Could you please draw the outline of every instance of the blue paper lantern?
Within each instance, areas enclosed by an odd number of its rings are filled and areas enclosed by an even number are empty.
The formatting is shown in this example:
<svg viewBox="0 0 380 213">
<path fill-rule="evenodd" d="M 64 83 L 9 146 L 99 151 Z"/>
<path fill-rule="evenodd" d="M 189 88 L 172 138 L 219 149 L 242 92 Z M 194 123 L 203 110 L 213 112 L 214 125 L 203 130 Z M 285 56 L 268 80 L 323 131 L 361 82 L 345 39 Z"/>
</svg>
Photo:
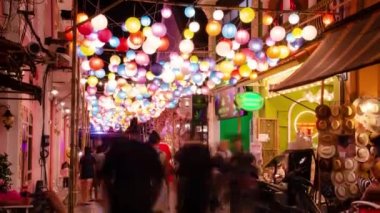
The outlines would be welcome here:
<svg viewBox="0 0 380 213">
<path fill-rule="evenodd" d="M 286 41 L 290 43 L 295 41 L 296 39 L 293 35 L 292 33 L 288 33 L 286 36 Z"/>
<path fill-rule="evenodd" d="M 125 65 L 124 64 L 120 64 L 118 67 L 117 71 L 118 75 L 123 76 L 127 75 L 126 74 Z"/>
<path fill-rule="evenodd" d="M 121 90 L 117 93 L 117 97 L 121 99 L 125 99 L 127 97 L 127 93 L 125 91 Z"/>
<path fill-rule="evenodd" d="M 151 70 L 154 75 L 157 76 L 161 75 L 162 71 L 163 68 L 161 64 L 157 63 L 155 63 L 151 66 Z"/>
<path fill-rule="evenodd" d="M 96 70 L 95 72 L 95 76 L 100 79 L 105 77 L 106 74 L 104 69 L 99 69 L 101 70 Z"/>
<path fill-rule="evenodd" d="M 225 38 L 230 39 L 234 38 L 237 31 L 237 29 L 235 25 L 231 23 L 227 23 L 229 24 L 225 24 L 222 29 L 222 34 Z"/>
<path fill-rule="evenodd" d="M 110 46 L 114 48 L 118 47 L 120 43 L 119 37 L 118 39 L 117 37 L 113 36 L 109 41 Z"/>
<path fill-rule="evenodd" d="M 195 11 L 194 7 L 190 6 L 188 6 L 187 8 L 186 6 L 184 13 L 186 17 L 191 18 L 195 16 Z"/>
<path fill-rule="evenodd" d="M 149 16 L 143 15 L 145 16 L 142 16 L 140 21 L 142 26 L 144 26 L 145 27 L 150 25 L 151 23 L 151 18 L 150 20 Z"/>
<path fill-rule="evenodd" d="M 129 50 L 126 52 L 126 56 L 128 60 L 134 60 L 136 56 L 136 54 L 134 50 Z"/>
</svg>

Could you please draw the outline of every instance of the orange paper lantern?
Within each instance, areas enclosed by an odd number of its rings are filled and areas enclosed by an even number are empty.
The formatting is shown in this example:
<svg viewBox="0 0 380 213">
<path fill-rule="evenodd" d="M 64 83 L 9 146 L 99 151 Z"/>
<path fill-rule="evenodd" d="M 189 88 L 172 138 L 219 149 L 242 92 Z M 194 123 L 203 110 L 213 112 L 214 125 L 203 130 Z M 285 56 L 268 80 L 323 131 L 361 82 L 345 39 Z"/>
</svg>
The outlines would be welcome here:
<svg viewBox="0 0 380 213">
<path fill-rule="evenodd" d="M 246 57 L 244 53 L 238 52 L 236 53 L 235 54 L 233 60 L 235 65 L 239 66 L 245 64 L 246 62 Z"/>
<path fill-rule="evenodd" d="M 273 59 L 278 58 L 279 58 L 280 54 L 280 48 L 276 46 L 272 46 L 268 48 L 266 52 L 268 57 Z"/>
<path fill-rule="evenodd" d="M 89 64 L 92 70 L 98 70 L 103 68 L 104 67 L 104 63 L 102 59 L 97 57 L 92 57 L 89 62 Z"/>
<path fill-rule="evenodd" d="M 220 23 L 214 20 L 213 20 L 209 22 L 208 23 L 206 26 L 206 30 L 207 34 L 211 36 L 215 36 L 219 35 L 221 31 L 221 27 Z"/>
</svg>

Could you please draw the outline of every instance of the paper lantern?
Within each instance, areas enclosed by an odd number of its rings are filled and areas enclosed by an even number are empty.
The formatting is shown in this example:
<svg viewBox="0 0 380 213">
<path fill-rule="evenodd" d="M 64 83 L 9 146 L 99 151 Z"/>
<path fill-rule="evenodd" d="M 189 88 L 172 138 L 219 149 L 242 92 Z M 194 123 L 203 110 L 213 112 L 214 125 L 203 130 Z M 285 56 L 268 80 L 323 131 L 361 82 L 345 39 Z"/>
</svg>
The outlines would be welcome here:
<svg viewBox="0 0 380 213">
<path fill-rule="evenodd" d="M 221 73 L 222 71 L 225 75 L 226 73 L 229 74 L 234 70 L 234 65 L 232 61 L 225 60 L 220 63 L 220 67 Z"/>
<path fill-rule="evenodd" d="M 290 42 L 294 42 L 296 39 L 293 35 L 292 33 L 288 33 L 286 36 L 286 41 L 290 43 Z"/>
<path fill-rule="evenodd" d="M 130 36 L 125 40 L 127 40 L 127 44 L 128 48 L 133 49 L 131 50 L 136 50 L 140 48 L 142 45 L 143 44 L 135 44 L 131 42 Z"/>
<path fill-rule="evenodd" d="M 326 13 L 325 15 L 324 13 L 322 20 L 325 26 L 327 26 L 334 22 L 334 16 L 332 14 Z"/>
<path fill-rule="evenodd" d="M 281 50 L 280 51 L 279 58 L 282 59 L 284 59 L 288 57 L 290 53 L 290 51 L 288 47 L 284 45 L 281 45 L 277 47 Z"/>
<path fill-rule="evenodd" d="M 280 48 L 276 46 L 272 46 L 268 48 L 266 52 L 266 53 L 268 57 L 273 59 L 275 58 L 279 58 L 280 54 Z"/>
<path fill-rule="evenodd" d="M 126 57 L 127 61 L 135 60 L 136 56 L 136 52 L 133 50 L 128 50 L 126 53 Z"/>
<path fill-rule="evenodd" d="M 79 13 L 78 12 L 77 16 L 76 20 L 77 18 L 77 23 L 81 23 L 87 20 L 88 20 L 88 18 L 87 14 L 83 13 Z"/>
<path fill-rule="evenodd" d="M 126 52 L 128 49 L 128 40 L 126 38 L 122 37 L 120 39 L 119 37 L 119 42 L 120 42 L 118 46 L 116 48 L 117 51 L 122 52 Z"/>
<path fill-rule="evenodd" d="M 270 31 L 270 36 L 273 40 L 274 41 L 280 41 L 284 39 L 286 35 L 286 32 L 284 28 L 280 26 L 277 26 L 273 27 Z"/>
<path fill-rule="evenodd" d="M 149 16 L 143 15 L 145 16 L 142 16 L 140 21 L 142 26 L 146 27 L 150 25 L 151 23 L 151 18 L 150 20 Z"/>
<path fill-rule="evenodd" d="M 121 62 L 121 60 L 119 56 L 117 55 L 112 55 L 110 58 L 110 63 L 115 65 L 119 65 Z"/>
<path fill-rule="evenodd" d="M 232 42 L 232 50 L 238 50 L 240 48 L 240 44 L 234 40 Z"/>
<path fill-rule="evenodd" d="M 142 32 L 140 31 L 139 31 L 135 33 L 131 33 L 131 36 L 130 34 L 129 38 L 132 44 L 137 45 L 142 45 L 143 41 L 144 43 L 145 38 Z"/>
<path fill-rule="evenodd" d="M 108 77 L 109 82 L 111 80 L 115 80 L 116 76 L 115 73 L 110 73 L 109 72 Z"/>
<path fill-rule="evenodd" d="M 236 66 L 240 66 L 246 63 L 246 57 L 244 53 L 238 52 L 239 53 L 235 53 L 233 60 L 233 61 Z"/>
<path fill-rule="evenodd" d="M 199 59 L 198 56 L 194 55 L 192 55 L 189 60 L 191 63 L 198 63 Z"/>
<path fill-rule="evenodd" d="M 224 16 L 224 12 L 221 10 L 215 10 L 213 13 L 213 19 L 219 21 L 221 21 L 222 20 Z"/>
<path fill-rule="evenodd" d="M 190 31 L 192 30 L 186 29 L 185 29 L 183 33 L 184 38 L 187 39 L 192 39 L 194 36 L 194 32 Z"/>
<path fill-rule="evenodd" d="M 228 23 L 224 25 L 222 29 L 222 34 L 224 37 L 229 39 L 234 38 L 237 31 L 237 30 L 236 26 L 232 23 Z"/>
<path fill-rule="evenodd" d="M 160 44 L 157 50 L 160 51 L 164 51 L 168 50 L 170 43 L 168 37 L 164 36 L 165 37 L 160 38 Z"/>
<path fill-rule="evenodd" d="M 299 15 L 295 13 L 291 13 L 288 18 L 289 23 L 293 25 L 294 25 L 298 23 L 300 19 Z"/>
<path fill-rule="evenodd" d="M 152 28 L 152 31 L 153 35 L 157 36 L 158 37 L 162 37 L 166 35 L 167 31 L 167 30 L 166 26 L 162 23 L 154 23 L 151 28 Z"/>
<path fill-rule="evenodd" d="M 104 29 L 107 28 L 108 22 L 107 18 L 102 14 L 100 14 L 96 16 L 91 20 L 91 23 L 95 31 L 99 31 Z"/>
<path fill-rule="evenodd" d="M 235 38 L 236 42 L 237 42 L 242 45 L 247 44 L 249 42 L 250 36 L 249 32 L 247 30 L 241 29 L 242 30 L 238 30 L 235 36 Z"/>
<path fill-rule="evenodd" d="M 141 24 L 139 19 L 135 17 L 129 17 L 125 22 L 126 29 L 131 33 L 135 33 L 139 31 L 141 27 Z"/>
<path fill-rule="evenodd" d="M 81 64 L 81 69 L 85 71 L 89 71 L 91 68 L 89 64 L 89 61 L 87 60 L 83 60 Z"/>
<path fill-rule="evenodd" d="M 161 75 L 162 71 L 163 68 L 161 64 L 157 63 L 153 63 L 155 64 L 152 64 L 151 69 L 152 73 L 156 76 L 157 76 Z"/>
<path fill-rule="evenodd" d="M 172 10 L 168 7 L 165 6 L 161 11 L 161 16 L 166 19 L 170 17 L 171 17 L 172 13 Z"/>
<path fill-rule="evenodd" d="M 109 41 L 112 37 L 112 33 L 109 29 L 105 28 L 107 29 L 100 30 L 98 33 L 98 38 L 100 41 L 105 43 Z"/>
<path fill-rule="evenodd" d="M 106 74 L 104 69 L 99 69 L 101 70 L 96 70 L 95 72 L 95 76 L 99 79 L 104 78 Z"/>
<path fill-rule="evenodd" d="M 271 25 L 273 22 L 273 17 L 268 14 L 264 14 L 262 22 L 264 23 L 262 24 L 268 26 Z"/>
<path fill-rule="evenodd" d="M 194 7 L 191 6 L 187 6 L 184 11 L 184 13 L 187 18 L 191 18 L 195 16 L 195 11 Z"/>
<path fill-rule="evenodd" d="M 90 87 L 95 87 L 98 83 L 98 78 L 97 78 L 94 76 L 90 76 L 87 78 L 87 82 Z"/>
<path fill-rule="evenodd" d="M 250 68 L 251 70 L 255 70 L 257 67 L 257 61 L 253 59 L 247 59 L 247 64 Z"/>
<path fill-rule="evenodd" d="M 261 109 L 264 105 L 264 99 L 259 93 L 251 92 L 243 92 L 245 93 L 240 93 L 236 95 L 235 100 L 238 107 L 246 111 L 256 111 Z"/>
<path fill-rule="evenodd" d="M 240 80 L 241 78 L 241 74 L 240 76 L 239 70 L 233 70 L 230 75 L 231 77 L 232 78 L 236 78 L 234 79 Z"/>
<path fill-rule="evenodd" d="M 231 47 L 231 42 L 227 40 L 223 40 L 219 42 L 218 43 L 215 48 L 215 50 L 217 54 L 218 55 L 222 57 L 226 57 L 231 51 L 232 45 Z"/>
<path fill-rule="evenodd" d="M 194 45 L 192 41 L 192 40 L 185 39 L 181 41 L 179 45 L 179 50 L 182 52 L 180 53 L 190 54 L 194 49 Z"/>
<path fill-rule="evenodd" d="M 109 42 L 110 46 L 114 48 L 117 48 L 115 47 L 119 46 L 120 42 L 119 38 L 118 38 L 114 36 L 109 40 Z"/>
<path fill-rule="evenodd" d="M 301 28 L 297 27 L 293 29 L 291 34 L 292 34 L 294 38 L 301 38 L 302 36 L 302 32 L 303 32 Z"/>
<path fill-rule="evenodd" d="M 248 45 L 249 49 L 255 52 L 261 51 L 262 50 L 264 45 L 262 40 L 259 38 L 253 38 L 249 41 Z"/>
<path fill-rule="evenodd" d="M 88 94 L 91 95 L 95 95 L 97 91 L 97 87 L 94 87 L 88 86 L 87 89 L 86 88 Z"/>
<path fill-rule="evenodd" d="M 92 70 L 98 70 L 103 68 L 104 67 L 104 63 L 102 59 L 97 57 L 93 57 L 89 60 L 89 64 Z"/>
<path fill-rule="evenodd" d="M 163 81 L 164 82 L 169 84 L 173 82 L 174 81 L 176 77 L 174 73 L 170 70 L 165 70 L 161 75 L 161 77 Z"/>
<path fill-rule="evenodd" d="M 153 42 L 151 42 L 147 41 L 143 43 L 142 48 L 142 49 L 146 54 L 151 55 L 155 53 L 157 49 L 154 45 Z"/>
<path fill-rule="evenodd" d="M 239 80 L 233 77 L 232 77 L 230 78 L 228 83 L 230 84 L 228 85 L 233 85 L 237 84 L 238 81 Z"/>
<path fill-rule="evenodd" d="M 69 30 L 71 31 L 66 32 L 65 35 L 65 39 L 68 41 L 72 41 L 73 39 L 73 31 L 69 29 L 71 29 L 71 27 L 70 26 L 66 26 L 65 29 L 65 31 Z"/>
<path fill-rule="evenodd" d="M 214 20 L 210 21 L 209 21 L 206 26 L 206 31 L 209 36 L 216 36 L 220 34 L 221 30 L 221 26 L 219 22 Z"/>
<path fill-rule="evenodd" d="M 80 52 L 81 53 L 85 56 L 89 56 L 94 55 L 96 49 L 94 48 L 96 47 L 90 46 L 81 45 L 79 49 L 81 51 L 79 52 L 78 53 L 78 57 Z"/>
<path fill-rule="evenodd" d="M 304 27 L 302 31 L 302 38 L 306 40 L 306 41 L 310 41 L 315 39 L 317 35 L 317 33 L 318 33 L 316 28 L 312 25 L 308 25 Z"/>
<path fill-rule="evenodd" d="M 252 8 L 248 7 L 241 9 L 239 13 L 239 17 L 242 22 L 244 23 L 248 23 L 252 22 L 252 21 L 255 17 L 255 12 Z"/>
<path fill-rule="evenodd" d="M 78 26 L 78 30 L 80 34 L 81 33 L 83 35 L 89 35 L 93 32 L 93 28 L 92 24 L 88 21 L 86 21 L 86 22 Z"/>
<path fill-rule="evenodd" d="M 252 71 L 248 65 L 246 64 L 245 64 L 239 67 L 239 73 L 241 77 L 249 77 Z"/>
<path fill-rule="evenodd" d="M 257 72 L 252 72 L 249 77 L 251 79 L 249 80 L 253 80 L 257 79 L 258 75 Z"/>
<path fill-rule="evenodd" d="M 195 33 L 199 31 L 200 27 L 199 23 L 195 21 L 192 21 L 189 25 L 189 30 L 190 30 Z"/>
<path fill-rule="evenodd" d="M 265 44 L 268 46 L 272 46 L 276 43 L 275 42 L 271 37 L 269 37 L 265 40 Z"/>
</svg>

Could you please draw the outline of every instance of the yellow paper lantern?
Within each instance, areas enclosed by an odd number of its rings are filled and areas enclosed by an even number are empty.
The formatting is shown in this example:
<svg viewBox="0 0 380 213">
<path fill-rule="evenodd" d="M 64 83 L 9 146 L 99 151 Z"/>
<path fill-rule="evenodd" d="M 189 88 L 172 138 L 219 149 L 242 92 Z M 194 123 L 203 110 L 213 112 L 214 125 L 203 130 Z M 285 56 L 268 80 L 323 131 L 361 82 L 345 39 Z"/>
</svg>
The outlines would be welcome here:
<svg viewBox="0 0 380 213">
<path fill-rule="evenodd" d="M 191 63 L 198 63 L 199 59 L 196 55 L 192 55 L 189 60 L 190 60 Z"/>
<path fill-rule="evenodd" d="M 139 19 L 135 17 L 130 17 L 126 20 L 125 25 L 127 30 L 131 33 L 135 33 L 139 31 L 141 27 L 141 24 Z"/>
<path fill-rule="evenodd" d="M 280 48 L 277 46 L 272 46 L 268 48 L 266 52 L 268 57 L 273 59 L 278 58 L 279 58 L 280 54 Z"/>
<path fill-rule="evenodd" d="M 250 76 L 249 76 L 251 80 L 253 80 L 257 79 L 258 75 L 257 72 L 253 71 L 254 72 L 251 72 Z"/>
<path fill-rule="evenodd" d="M 246 64 L 245 64 L 239 67 L 239 73 L 241 77 L 249 77 L 252 71 L 248 65 Z"/>
<path fill-rule="evenodd" d="M 288 57 L 290 53 L 290 52 L 289 48 L 285 45 L 280 45 L 278 48 L 280 49 L 280 53 L 279 57 L 280 59 L 284 59 Z"/>
<path fill-rule="evenodd" d="M 155 75 L 150 71 L 149 70 L 146 74 L 146 76 L 147 80 L 152 81 L 155 77 Z"/>
<path fill-rule="evenodd" d="M 234 64 L 238 66 L 240 66 L 246 63 L 246 55 L 244 53 L 238 52 L 236 53 L 235 54 L 233 60 Z"/>
<path fill-rule="evenodd" d="M 184 38 L 188 39 L 192 39 L 194 36 L 194 32 L 190 31 L 189 29 L 185 29 L 183 33 Z"/>
<path fill-rule="evenodd" d="M 220 63 L 220 68 L 221 72 L 225 73 L 224 74 L 228 73 L 229 75 L 234 69 L 234 65 L 232 61 L 225 60 Z"/>
<path fill-rule="evenodd" d="M 95 51 L 95 48 L 94 47 L 90 45 L 91 46 L 82 45 L 81 44 L 80 49 L 83 54 L 83 55 L 88 56 L 94 55 Z"/>
<path fill-rule="evenodd" d="M 223 73 L 222 81 L 223 80 L 224 81 L 228 81 L 231 77 L 231 73 Z"/>
<path fill-rule="evenodd" d="M 301 38 L 302 36 L 302 29 L 298 27 L 294 28 L 292 31 L 292 35 L 296 38 Z"/>
<path fill-rule="evenodd" d="M 214 20 L 211 21 L 210 20 L 206 26 L 206 31 L 208 35 L 212 36 L 216 36 L 220 34 L 221 30 L 221 26 L 219 22 Z"/>
<path fill-rule="evenodd" d="M 108 75 L 108 80 L 115 80 L 116 76 L 115 73 L 110 72 Z"/>
<path fill-rule="evenodd" d="M 273 22 L 273 17 L 268 14 L 264 14 L 262 22 L 264 23 L 262 24 L 267 26 L 272 24 Z"/>
<path fill-rule="evenodd" d="M 88 17 L 87 14 L 83 13 L 78 13 L 77 16 L 77 23 L 81 23 L 86 21 L 87 19 L 88 21 Z"/>
<path fill-rule="evenodd" d="M 184 74 L 181 72 L 177 72 L 175 75 L 176 80 L 180 81 L 183 80 L 184 80 Z"/>
<path fill-rule="evenodd" d="M 247 7 L 240 10 L 239 15 L 240 20 L 244 23 L 248 23 L 252 22 L 252 21 L 255 17 L 255 12 L 252 8 L 248 7 Z"/>
<path fill-rule="evenodd" d="M 98 79 L 94 76 L 89 76 L 87 80 L 88 85 L 92 87 L 95 87 L 97 85 L 98 81 Z"/>
</svg>

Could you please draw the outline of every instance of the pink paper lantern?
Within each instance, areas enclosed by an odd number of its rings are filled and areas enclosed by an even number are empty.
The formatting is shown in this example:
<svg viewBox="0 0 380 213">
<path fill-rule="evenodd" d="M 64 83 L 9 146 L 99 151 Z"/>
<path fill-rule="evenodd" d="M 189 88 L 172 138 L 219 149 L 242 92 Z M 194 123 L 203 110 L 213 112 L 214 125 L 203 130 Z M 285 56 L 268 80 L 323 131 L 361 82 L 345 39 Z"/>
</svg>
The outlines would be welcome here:
<svg viewBox="0 0 380 213">
<path fill-rule="evenodd" d="M 238 30 L 235 36 L 235 38 L 236 42 L 237 42 L 242 45 L 247 44 L 249 42 L 250 38 L 250 36 L 247 30 L 241 29 L 242 30 Z"/>
<path fill-rule="evenodd" d="M 107 28 L 98 32 L 98 39 L 102 42 L 106 43 L 107 42 L 111 39 L 112 35 L 112 32 Z"/>
<path fill-rule="evenodd" d="M 167 31 L 167 30 L 166 26 L 162 23 L 154 23 L 152 26 L 152 31 L 153 35 L 157 36 L 158 37 L 162 37 L 166 35 Z"/>
</svg>

